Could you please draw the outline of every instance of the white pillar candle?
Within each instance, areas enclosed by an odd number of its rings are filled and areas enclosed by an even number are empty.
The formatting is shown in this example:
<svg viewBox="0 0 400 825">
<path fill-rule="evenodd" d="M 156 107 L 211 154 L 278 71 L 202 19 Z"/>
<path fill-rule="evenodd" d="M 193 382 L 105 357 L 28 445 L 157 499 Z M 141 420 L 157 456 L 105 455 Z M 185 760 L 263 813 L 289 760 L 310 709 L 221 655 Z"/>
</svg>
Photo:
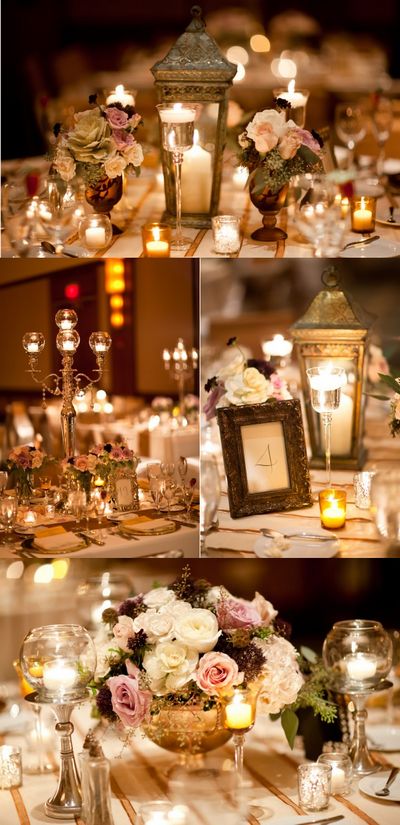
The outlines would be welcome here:
<svg viewBox="0 0 400 825">
<path fill-rule="evenodd" d="M 377 658 L 373 655 L 369 654 L 358 653 L 354 654 L 351 654 L 345 657 L 344 662 L 349 678 L 354 681 L 361 681 L 365 679 L 369 679 L 375 676 L 377 668 Z"/>
<path fill-rule="evenodd" d="M 182 213 L 208 213 L 210 208 L 212 181 L 212 163 L 211 154 L 202 148 L 199 144 L 199 132 L 195 129 L 192 147 L 184 153 L 184 158 L 182 168 Z"/>
<path fill-rule="evenodd" d="M 122 106 L 135 105 L 135 100 L 134 96 L 130 93 L 126 91 L 123 84 L 117 85 L 115 90 L 110 93 L 106 100 L 106 104 L 109 105 L 112 103 L 116 103 L 118 102 L 122 104 Z"/>
<path fill-rule="evenodd" d="M 339 408 L 332 413 L 331 436 L 331 451 L 332 455 L 337 456 L 347 455 L 351 452 L 352 440 L 352 428 L 354 404 L 352 398 L 344 393 L 341 393 Z"/>
<path fill-rule="evenodd" d="M 73 686 L 77 682 L 78 676 L 76 668 L 68 662 L 61 660 L 45 663 L 43 667 L 43 684 L 46 689 L 53 692 L 59 690 L 60 692 L 64 692 Z"/>
<path fill-rule="evenodd" d="M 234 170 L 232 177 L 233 182 L 236 188 L 240 189 L 244 189 L 248 179 L 249 173 L 248 169 L 243 166 L 239 166 Z"/>
<path fill-rule="evenodd" d="M 91 249 L 96 249 L 105 246 L 105 228 L 98 226 L 100 227 L 88 227 L 85 231 L 85 238 L 87 247 Z"/>
</svg>

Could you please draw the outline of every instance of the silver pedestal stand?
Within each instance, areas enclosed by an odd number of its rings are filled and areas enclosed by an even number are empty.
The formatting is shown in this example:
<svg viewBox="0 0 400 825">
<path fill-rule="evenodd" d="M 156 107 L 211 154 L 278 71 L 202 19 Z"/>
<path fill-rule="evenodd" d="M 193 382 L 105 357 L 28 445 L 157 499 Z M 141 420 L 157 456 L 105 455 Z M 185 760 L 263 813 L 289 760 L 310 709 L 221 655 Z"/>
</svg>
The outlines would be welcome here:
<svg viewBox="0 0 400 825">
<path fill-rule="evenodd" d="M 368 747 L 365 725 L 367 717 L 367 711 L 365 707 L 365 703 L 368 697 L 378 692 L 389 689 L 393 684 L 387 680 L 383 680 L 374 687 L 363 690 L 351 691 L 347 688 L 335 686 L 335 690 L 339 693 L 350 697 L 354 707 L 353 715 L 354 725 L 353 738 L 350 747 L 349 753 L 353 763 L 353 772 L 358 776 L 363 776 L 372 773 L 381 769 L 381 765 L 374 762 Z"/>
<path fill-rule="evenodd" d="M 58 785 L 56 791 L 45 804 L 46 815 L 52 818 L 63 820 L 68 819 L 74 820 L 81 812 L 82 802 L 80 782 L 74 755 L 72 741 L 72 735 L 74 727 L 70 720 L 73 709 L 87 699 L 89 694 L 85 693 L 82 697 L 58 703 L 50 703 L 56 717 L 55 729 L 60 739 L 60 763 Z M 24 698 L 32 704 L 44 704 L 43 699 L 39 699 L 38 693 L 34 692 Z"/>
</svg>

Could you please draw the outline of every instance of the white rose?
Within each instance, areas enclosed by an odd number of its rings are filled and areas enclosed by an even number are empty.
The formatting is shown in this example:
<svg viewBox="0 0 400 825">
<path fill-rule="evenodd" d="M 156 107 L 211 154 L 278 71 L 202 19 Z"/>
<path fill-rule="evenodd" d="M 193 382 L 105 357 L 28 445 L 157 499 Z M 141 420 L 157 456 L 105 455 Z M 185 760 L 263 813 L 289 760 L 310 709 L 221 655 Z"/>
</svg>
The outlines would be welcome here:
<svg viewBox="0 0 400 825">
<path fill-rule="evenodd" d="M 187 646 L 176 641 L 160 642 L 155 646 L 153 651 L 146 652 L 143 661 L 143 666 L 148 676 L 151 690 L 157 693 L 161 693 L 171 690 L 178 690 L 189 681 L 194 678 L 194 674 L 196 670 L 199 658 L 197 652 L 188 648 Z"/>
<path fill-rule="evenodd" d="M 297 652 L 291 643 L 280 637 L 274 637 L 265 641 L 257 640 L 256 644 L 263 650 L 266 662 L 263 668 L 261 688 L 259 696 L 259 707 L 267 713 L 278 713 L 285 706 L 291 704 L 295 701 L 304 681 L 297 662 Z"/>
<path fill-rule="evenodd" d="M 143 596 L 143 601 L 146 607 L 153 608 L 159 608 L 164 605 L 176 599 L 175 594 L 173 591 L 166 587 L 159 587 L 151 590 Z"/>
<path fill-rule="evenodd" d="M 113 179 L 121 175 L 126 167 L 127 163 L 125 158 L 121 155 L 117 154 L 106 160 L 104 164 L 104 169 L 107 176 L 111 179 Z"/>
<path fill-rule="evenodd" d="M 162 615 L 161 613 L 149 611 L 144 614 L 143 629 L 147 636 L 150 643 L 155 643 L 161 640 L 166 641 L 171 639 L 173 635 L 174 621 L 172 617 L 167 614 Z"/>
<path fill-rule="evenodd" d="M 257 151 L 264 153 L 271 151 L 277 145 L 278 141 L 286 132 L 288 127 L 285 112 L 278 112 L 275 110 L 265 110 L 256 114 L 246 128 L 247 135 L 254 141 Z"/>
<path fill-rule="evenodd" d="M 95 673 L 95 678 L 98 679 L 103 678 L 107 673 L 109 669 L 109 661 L 110 657 L 115 656 L 115 644 L 112 640 L 108 640 L 108 641 L 96 646 L 96 651 L 97 661 Z"/>
<path fill-rule="evenodd" d="M 134 627 L 134 623 L 131 617 L 124 615 L 119 616 L 117 624 L 114 625 L 113 630 L 113 634 L 118 643 L 119 647 L 123 649 L 127 649 L 127 645 L 128 639 L 134 635 L 135 631 Z"/>
<path fill-rule="evenodd" d="M 202 608 L 193 608 L 191 612 L 184 616 L 175 623 L 175 632 L 177 640 L 200 653 L 210 652 L 213 649 L 220 635 L 218 628 L 217 618 L 210 610 Z"/>
<path fill-rule="evenodd" d="M 133 627 L 135 634 L 141 631 L 145 631 L 146 624 L 149 620 L 150 616 L 157 615 L 157 610 L 153 608 L 153 609 L 140 613 L 133 621 Z"/>
<path fill-rule="evenodd" d="M 174 619 L 178 618 L 186 614 L 192 610 L 191 603 L 180 600 L 176 600 L 168 603 L 160 607 L 159 612 L 161 614 L 166 614 Z"/>
<path fill-rule="evenodd" d="M 225 381 L 233 376 L 242 374 L 245 364 L 245 360 L 242 353 L 239 351 L 237 351 L 232 359 L 224 366 L 219 370 L 218 377 L 221 381 Z"/>
<path fill-rule="evenodd" d="M 246 368 L 242 375 L 231 378 L 226 381 L 226 397 L 229 403 L 236 405 L 262 403 L 266 401 L 271 395 L 271 386 L 269 381 L 254 367 Z"/>
<path fill-rule="evenodd" d="M 63 180 L 67 182 L 74 178 L 76 171 L 76 166 L 75 162 L 73 158 L 69 153 L 65 152 L 61 152 L 56 155 L 55 161 L 55 166 L 60 176 Z"/>
<path fill-rule="evenodd" d="M 127 163 L 131 164 L 135 167 L 140 167 L 144 159 L 142 147 L 136 140 L 133 145 L 129 146 L 123 153 Z"/>
</svg>

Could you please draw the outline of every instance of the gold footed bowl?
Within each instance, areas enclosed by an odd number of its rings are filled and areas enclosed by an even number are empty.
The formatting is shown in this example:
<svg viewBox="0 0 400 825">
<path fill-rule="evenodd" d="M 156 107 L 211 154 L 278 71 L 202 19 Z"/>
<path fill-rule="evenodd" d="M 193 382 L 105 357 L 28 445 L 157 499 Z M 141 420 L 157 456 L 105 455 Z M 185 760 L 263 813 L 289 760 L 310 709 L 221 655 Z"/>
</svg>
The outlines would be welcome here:
<svg viewBox="0 0 400 825">
<path fill-rule="evenodd" d="M 259 193 L 254 194 L 254 187 L 251 182 L 249 188 L 250 198 L 253 204 L 263 216 L 263 227 L 254 231 L 251 236 L 254 240 L 264 242 L 274 242 L 287 239 L 287 233 L 276 226 L 277 215 L 278 215 L 285 202 L 290 184 L 285 184 L 277 193 L 272 194 L 270 190 L 266 189 Z"/>
<path fill-rule="evenodd" d="M 172 706 L 167 709 L 163 709 L 157 714 L 153 716 L 148 724 L 143 725 L 144 732 L 150 740 L 164 749 L 186 757 L 205 753 L 222 746 L 230 739 L 232 733 L 223 727 L 222 715 L 218 707 L 204 711 L 200 706 Z"/>
</svg>

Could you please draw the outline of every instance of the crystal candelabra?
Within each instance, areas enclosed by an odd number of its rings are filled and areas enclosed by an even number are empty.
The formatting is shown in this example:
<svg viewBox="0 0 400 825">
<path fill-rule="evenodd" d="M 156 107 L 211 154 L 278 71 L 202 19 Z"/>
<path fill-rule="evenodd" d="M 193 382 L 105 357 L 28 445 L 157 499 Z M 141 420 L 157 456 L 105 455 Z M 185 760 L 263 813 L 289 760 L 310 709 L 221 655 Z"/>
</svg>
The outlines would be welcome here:
<svg viewBox="0 0 400 825">
<path fill-rule="evenodd" d="M 87 630 L 79 625 L 67 625 L 55 624 L 32 629 L 23 640 L 20 656 L 20 666 L 24 678 L 34 691 L 26 696 L 26 700 L 34 705 L 47 704 L 51 706 L 56 718 L 55 730 L 60 739 L 60 764 L 58 785 L 53 795 L 44 805 L 47 816 L 57 819 L 74 819 L 80 815 L 82 803 L 80 783 L 73 750 L 72 737 L 74 727 L 70 720 L 73 709 L 90 698 L 88 687 L 96 668 L 96 653 L 94 644 Z"/>
<path fill-rule="evenodd" d="M 179 338 L 173 350 L 163 349 L 163 360 L 165 369 L 171 373 L 172 377 L 178 383 L 179 403 L 179 423 L 184 423 L 184 405 L 185 383 L 189 380 L 193 378 L 194 374 L 198 367 L 198 352 L 194 347 L 188 352 L 182 339 Z"/>
<path fill-rule="evenodd" d="M 34 381 L 42 386 L 43 398 L 43 408 L 46 409 L 46 392 L 52 395 L 62 397 L 61 424 L 64 451 L 67 458 L 72 457 L 75 452 L 75 437 L 76 412 L 73 403 L 74 397 L 82 395 L 87 391 L 93 389 L 93 385 L 99 382 L 103 374 L 105 356 L 111 345 L 111 336 L 106 332 L 97 331 L 90 334 L 89 344 L 96 358 L 97 367 L 92 378 L 83 373 L 79 373 L 73 366 L 74 356 L 81 340 L 75 328 L 78 320 L 76 312 L 72 309 L 63 309 L 58 311 L 55 317 L 55 321 L 59 329 L 56 340 L 56 345 L 62 357 L 62 366 L 59 373 L 51 373 L 43 378 L 39 366 L 39 355 L 45 347 L 45 339 L 42 333 L 34 332 L 28 332 L 23 336 L 22 343 L 29 360 L 29 371 Z"/>
</svg>

